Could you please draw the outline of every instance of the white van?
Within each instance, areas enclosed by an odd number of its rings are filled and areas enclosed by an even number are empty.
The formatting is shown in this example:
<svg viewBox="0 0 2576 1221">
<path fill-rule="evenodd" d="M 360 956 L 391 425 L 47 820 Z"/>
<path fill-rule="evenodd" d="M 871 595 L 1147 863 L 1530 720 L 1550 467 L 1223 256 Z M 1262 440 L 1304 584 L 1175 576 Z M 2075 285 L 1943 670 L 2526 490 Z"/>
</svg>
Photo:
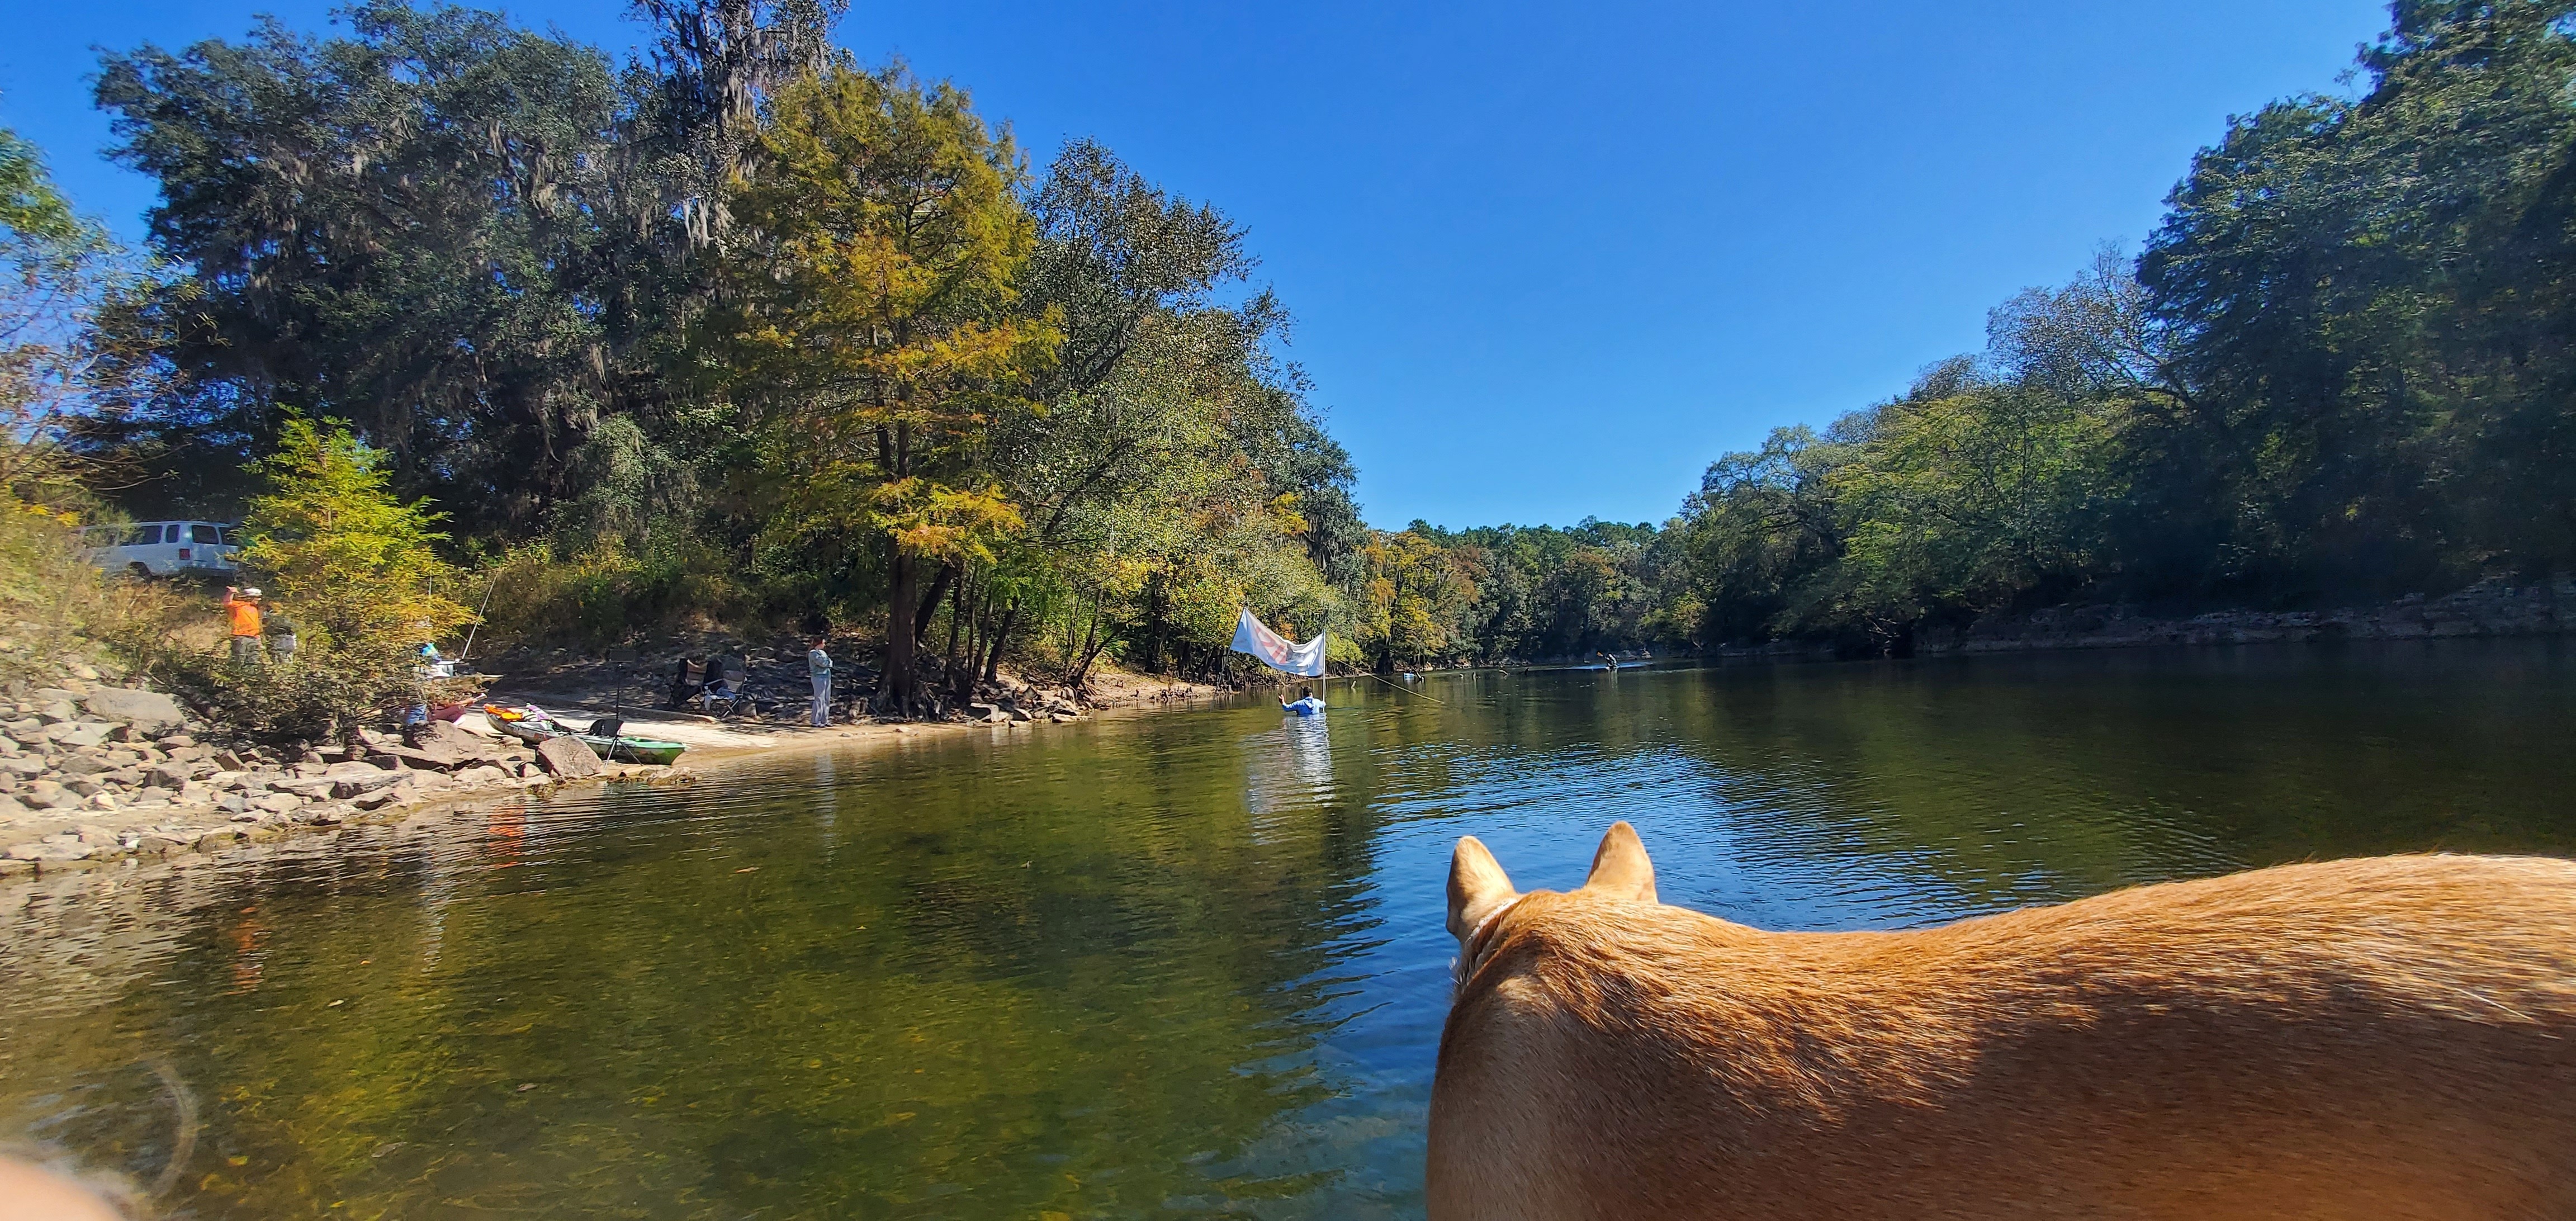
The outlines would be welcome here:
<svg viewBox="0 0 2576 1221">
<path fill-rule="evenodd" d="M 228 573 L 236 568 L 235 554 L 240 550 L 232 524 L 198 521 L 139 522 L 129 526 L 93 526 L 84 530 L 82 557 L 105 571 L 143 577 L 198 573 Z"/>
</svg>

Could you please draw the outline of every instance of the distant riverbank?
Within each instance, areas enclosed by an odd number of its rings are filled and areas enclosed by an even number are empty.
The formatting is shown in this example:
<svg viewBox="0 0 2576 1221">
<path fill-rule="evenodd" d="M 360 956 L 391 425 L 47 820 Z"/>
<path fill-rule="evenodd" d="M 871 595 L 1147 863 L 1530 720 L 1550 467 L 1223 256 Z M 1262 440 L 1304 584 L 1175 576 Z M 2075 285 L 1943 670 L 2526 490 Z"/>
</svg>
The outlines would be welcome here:
<svg viewBox="0 0 2576 1221">
<path fill-rule="evenodd" d="M 1916 650 L 1923 653 L 1973 653 L 2043 649 L 2112 648 L 2169 645 L 2214 645 L 2555 635 L 2576 628 L 2576 580 L 2562 578 L 2533 585 L 2491 579 L 2434 599 L 2417 593 L 2384 605 L 2323 610 L 2219 610 L 2183 617 L 2152 615 L 2121 606 L 2074 606 L 1983 618 L 1964 630 L 1928 631 L 1917 636 Z"/>
</svg>

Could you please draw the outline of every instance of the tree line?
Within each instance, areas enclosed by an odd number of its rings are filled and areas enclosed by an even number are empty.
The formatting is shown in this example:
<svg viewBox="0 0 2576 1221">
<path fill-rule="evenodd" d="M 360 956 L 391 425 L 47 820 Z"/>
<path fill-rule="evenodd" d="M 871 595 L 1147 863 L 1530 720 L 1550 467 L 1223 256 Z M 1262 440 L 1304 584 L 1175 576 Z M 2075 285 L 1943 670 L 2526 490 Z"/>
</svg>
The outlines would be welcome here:
<svg viewBox="0 0 2576 1221">
<path fill-rule="evenodd" d="M 1077 683 L 1107 651 L 1209 658 L 1243 600 L 1321 625 L 1334 619 L 1360 526 L 1349 457 L 1322 428 L 1297 369 L 1279 358 L 1288 313 L 1255 284 L 1244 232 L 1220 211 L 1163 190 L 1095 141 L 1073 141 L 1041 170 L 954 85 L 857 62 L 830 42 L 839 0 L 638 0 L 652 49 L 632 63 L 478 10 L 386 0 L 345 11 L 346 33 L 316 38 L 268 21 L 245 39 L 107 55 L 96 89 L 119 140 L 111 155 L 160 183 L 147 232 L 161 271 L 114 285 L 95 332 L 123 355 L 65 438 L 128 515 L 231 514 L 264 493 L 262 458 L 315 420 L 343 430 L 385 476 L 387 495 L 434 505 L 455 560 L 489 573 L 511 627 L 612 641 L 634 631 L 715 623 L 866 624 L 882 643 L 879 709 L 909 715 L 954 703 L 1016 655 Z"/>
<path fill-rule="evenodd" d="M 2576 566 L 2576 49 L 2565 0 L 2397 0 L 2388 31 L 2360 53 L 2354 95 L 2290 97 L 2231 120 L 2219 141 L 2196 155 L 2136 259 L 2106 250 L 2065 286 L 2025 290 L 1989 312 L 1986 351 L 1934 363 L 1905 393 L 1816 427 L 1780 427 L 1755 450 L 1721 456 L 1672 520 L 1617 545 L 1587 541 L 1545 568 L 1546 580 L 1582 606 L 1545 632 L 1515 637 L 1527 652 L 1811 641 L 1858 653 L 1906 652 L 1927 629 L 1955 629 L 1986 615 L 2082 601 L 2171 609 L 2329 606 L 2458 587 L 2489 576 L 2532 581 Z M 1419 529 L 1392 549 L 1397 569 L 1439 559 L 1440 578 L 1391 578 L 1423 648 L 1491 651 L 1491 610 L 1527 582 L 1494 563 L 1490 536 Z"/>
<path fill-rule="evenodd" d="M 1333 630 L 1339 663 L 1380 668 L 1803 640 L 1880 653 L 1994 613 L 2084 600 L 2178 607 L 2311 605 L 2565 570 L 2576 551 L 2568 269 L 2576 230 L 2575 2 L 2396 2 L 2349 95 L 2291 97 L 2234 120 L 2191 164 L 2137 258 L 2107 250 L 2065 286 L 2025 290 L 1989 313 L 1987 349 L 1934 364 L 1902 395 L 1721 457 L 1666 523 L 1371 531 L 1353 501 L 1354 465 L 1320 423 L 1242 229 L 1213 206 L 1169 193 L 1095 141 L 1073 141 L 1039 167 L 958 88 L 835 49 L 839 0 L 636 0 L 650 49 L 630 61 L 475 10 L 377 0 L 327 38 L 266 22 L 245 39 L 108 54 L 96 86 L 123 162 L 160 183 L 143 262 L 94 275 L 20 382 L 77 399 L 77 410 L 41 418 L 98 495 L 132 516 L 233 516 L 277 487 L 283 443 L 381 474 L 381 496 L 442 518 L 437 560 L 490 583 L 504 627 L 591 641 L 706 623 L 861 624 L 881 643 L 881 710 L 915 714 L 953 703 L 1010 661 L 1078 684 L 1104 656 L 1151 672 L 1220 673 L 1238 606 L 1302 635 Z M 74 224 L 31 211 L 12 233 Z"/>
</svg>

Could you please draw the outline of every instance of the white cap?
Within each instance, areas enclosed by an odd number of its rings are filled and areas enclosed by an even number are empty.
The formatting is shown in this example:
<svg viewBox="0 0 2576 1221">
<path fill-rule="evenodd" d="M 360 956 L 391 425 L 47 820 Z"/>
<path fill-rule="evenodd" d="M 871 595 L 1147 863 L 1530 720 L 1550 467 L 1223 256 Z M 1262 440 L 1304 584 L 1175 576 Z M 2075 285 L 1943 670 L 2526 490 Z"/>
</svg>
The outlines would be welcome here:
<svg viewBox="0 0 2576 1221">
<path fill-rule="evenodd" d="M 258 598 L 262 596 L 262 591 L 254 586 L 240 590 L 242 596 L 249 598 Z"/>
</svg>

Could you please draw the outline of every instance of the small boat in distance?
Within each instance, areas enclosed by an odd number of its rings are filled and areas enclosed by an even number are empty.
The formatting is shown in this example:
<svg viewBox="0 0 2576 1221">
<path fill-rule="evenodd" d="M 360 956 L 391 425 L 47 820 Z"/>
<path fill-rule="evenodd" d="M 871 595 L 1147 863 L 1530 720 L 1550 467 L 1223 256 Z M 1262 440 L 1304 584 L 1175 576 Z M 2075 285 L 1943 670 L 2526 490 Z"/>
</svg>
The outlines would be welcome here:
<svg viewBox="0 0 2576 1221">
<path fill-rule="evenodd" d="M 571 737 L 587 746 L 602 760 L 666 765 L 674 762 L 687 749 L 685 743 L 627 736 L 620 733 L 605 735 L 575 731 L 555 723 L 543 711 L 532 706 L 513 708 L 486 704 L 482 709 L 492 724 L 503 733 L 534 745 L 554 737 Z"/>
</svg>

